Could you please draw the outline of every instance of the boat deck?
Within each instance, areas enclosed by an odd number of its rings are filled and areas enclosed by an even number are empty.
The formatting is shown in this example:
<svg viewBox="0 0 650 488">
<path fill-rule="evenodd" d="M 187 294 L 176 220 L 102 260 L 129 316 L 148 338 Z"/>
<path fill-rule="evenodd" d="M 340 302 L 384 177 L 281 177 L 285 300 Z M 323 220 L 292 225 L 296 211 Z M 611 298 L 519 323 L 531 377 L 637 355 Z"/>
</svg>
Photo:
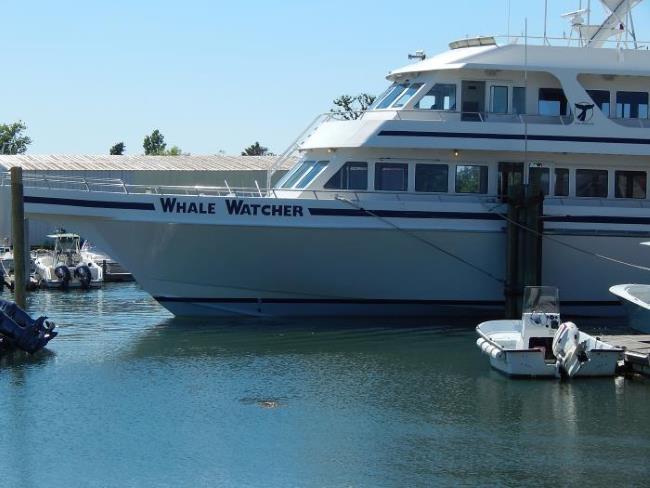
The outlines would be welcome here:
<svg viewBox="0 0 650 488">
<path fill-rule="evenodd" d="M 619 347 L 625 349 L 624 358 L 626 369 L 646 376 L 650 376 L 650 335 L 609 335 L 600 337 L 601 340 L 613 346 Z"/>
</svg>

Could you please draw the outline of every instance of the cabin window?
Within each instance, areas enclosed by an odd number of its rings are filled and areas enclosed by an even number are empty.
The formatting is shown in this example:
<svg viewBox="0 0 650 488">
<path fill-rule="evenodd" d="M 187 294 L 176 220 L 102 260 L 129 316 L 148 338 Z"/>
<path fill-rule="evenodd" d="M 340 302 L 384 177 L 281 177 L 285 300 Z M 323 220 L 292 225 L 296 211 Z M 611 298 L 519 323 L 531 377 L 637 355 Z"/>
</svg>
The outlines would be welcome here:
<svg viewBox="0 0 650 488">
<path fill-rule="evenodd" d="M 384 97 L 382 101 L 377 104 L 377 109 L 384 109 L 388 107 L 408 88 L 409 84 L 407 83 L 402 83 L 394 86 L 394 88 L 388 92 L 388 94 Z"/>
<path fill-rule="evenodd" d="M 338 172 L 333 176 L 330 179 L 324 186 L 325 189 L 361 190 L 367 190 L 368 178 L 368 164 L 365 162 L 346 162 L 344 166 L 340 168 Z"/>
<path fill-rule="evenodd" d="M 295 188 L 305 188 L 310 183 L 324 170 L 328 163 L 328 161 L 305 161 L 293 170 L 285 177 L 284 181 L 280 182 L 279 187 L 284 189 Z"/>
<path fill-rule="evenodd" d="M 438 164 L 416 164 L 415 175 L 415 192 L 448 192 L 448 165 Z"/>
<path fill-rule="evenodd" d="M 567 111 L 567 100 L 562 89 L 556 88 L 539 88 L 538 111 L 539 115 L 548 116 L 555 116 L 566 115 Z"/>
<path fill-rule="evenodd" d="M 513 112 L 516 114 L 526 114 L 526 91 L 525 87 L 513 87 L 513 92 L 512 96 L 513 100 L 512 102 L 513 106 Z"/>
<path fill-rule="evenodd" d="M 578 169 L 576 171 L 576 196 L 581 197 L 593 197 L 606 198 L 608 194 L 608 170 Z"/>
<path fill-rule="evenodd" d="M 555 168 L 554 173 L 555 178 L 554 189 L 554 196 L 569 196 L 569 170 L 566 168 Z"/>
<path fill-rule="evenodd" d="M 409 86 L 397 100 L 393 105 L 393 108 L 403 107 L 423 85 L 422 83 L 414 83 Z"/>
<path fill-rule="evenodd" d="M 316 161 L 305 161 L 298 165 L 285 176 L 278 186 L 281 188 L 292 188 L 294 184 L 298 181 L 312 168 Z"/>
<path fill-rule="evenodd" d="M 594 102 L 605 116 L 609 117 L 611 112 L 610 111 L 610 92 L 606 90 L 587 90 L 587 92 Z"/>
<path fill-rule="evenodd" d="M 406 191 L 408 187 L 408 164 L 404 163 L 375 163 L 375 190 L 394 191 Z"/>
<path fill-rule="evenodd" d="M 456 193 L 478 193 L 483 194 L 487 193 L 488 167 L 480 165 L 459 165 L 456 167 L 455 190 Z"/>
<path fill-rule="evenodd" d="M 433 88 L 422 97 L 415 106 L 416 109 L 436 110 L 447 111 L 456 111 L 456 84 L 436 84 Z"/>
<path fill-rule="evenodd" d="M 543 167 L 531 167 L 529 170 L 529 181 L 538 176 L 539 176 L 540 187 L 544 196 L 549 195 L 550 183 L 550 169 Z"/>
<path fill-rule="evenodd" d="M 617 118 L 648 118 L 648 93 L 644 92 L 628 92 L 618 91 L 616 97 L 616 104 Z"/>
<path fill-rule="evenodd" d="M 321 174 L 328 164 L 328 161 L 316 161 L 312 166 L 304 175 L 303 177 L 299 179 L 293 188 L 299 189 L 307 188 L 306 187 L 313 182 L 316 177 Z"/>
<path fill-rule="evenodd" d="M 615 197 L 619 198 L 642 199 L 646 199 L 646 184 L 647 180 L 646 176 L 646 172 L 640 171 L 615 171 Z"/>
<path fill-rule="evenodd" d="M 490 112 L 498 114 L 504 114 L 508 113 L 508 86 L 490 86 Z"/>
</svg>

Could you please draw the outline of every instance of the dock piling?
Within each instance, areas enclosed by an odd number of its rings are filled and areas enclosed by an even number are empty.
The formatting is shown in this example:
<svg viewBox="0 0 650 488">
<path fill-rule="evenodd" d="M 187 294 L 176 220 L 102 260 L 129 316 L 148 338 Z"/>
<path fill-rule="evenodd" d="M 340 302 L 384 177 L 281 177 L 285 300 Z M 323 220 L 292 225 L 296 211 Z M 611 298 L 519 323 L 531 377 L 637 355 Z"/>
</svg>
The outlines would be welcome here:
<svg viewBox="0 0 650 488">
<path fill-rule="evenodd" d="M 23 190 L 22 168 L 18 167 L 12 167 L 10 171 L 11 177 L 12 219 L 12 235 L 13 249 L 14 271 L 14 298 L 16 303 L 19 307 L 24 309 L 26 306 L 26 278 L 27 272 L 26 265 L 28 257 L 26 251 L 25 230 Z"/>
</svg>

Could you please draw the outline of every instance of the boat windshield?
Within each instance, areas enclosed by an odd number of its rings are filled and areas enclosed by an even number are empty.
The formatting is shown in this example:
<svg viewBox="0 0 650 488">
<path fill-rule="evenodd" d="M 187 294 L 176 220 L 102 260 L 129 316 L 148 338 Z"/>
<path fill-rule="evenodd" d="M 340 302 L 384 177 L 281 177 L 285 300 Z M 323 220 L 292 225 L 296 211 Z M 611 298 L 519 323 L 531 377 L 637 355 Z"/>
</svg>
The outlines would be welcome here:
<svg viewBox="0 0 650 488">
<path fill-rule="evenodd" d="M 56 246 L 58 251 L 63 252 L 76 252 L 78 248 L 78 238 L 74 237 L 60 237 L 57 242 Z"/>
<path fill-rule="evenodd" d="M 531 286 L 524 289 L 523 313 L 539 312 L 548 313 L 559 313 L 559 293 L 557 287 L 545 286 Z"/>
</svg>

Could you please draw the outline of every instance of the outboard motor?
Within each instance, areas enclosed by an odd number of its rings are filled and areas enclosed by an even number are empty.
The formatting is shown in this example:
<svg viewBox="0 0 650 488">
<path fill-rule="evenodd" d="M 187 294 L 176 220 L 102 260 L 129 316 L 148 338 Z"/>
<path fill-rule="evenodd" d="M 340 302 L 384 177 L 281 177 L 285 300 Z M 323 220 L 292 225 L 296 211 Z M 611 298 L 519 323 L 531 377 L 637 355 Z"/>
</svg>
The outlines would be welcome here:
<svg viewBox="0 0 650 488">
<path fill-rule="evenodd" d="M 83 289 L 86 289 L 90 288 L 90 284 L 92 279 L 92 275 L 88 265 L 83 264 L 76 267 L 74 271 L 74 275 L 79 281 Z"/>
<path fill-rule="evenodd" d="M 59 280 L 61 280 L 61 286 L 63 289 L 67 289 L 71 278 L 71 274 L 68 266 L 62 264 L 55 267 L 54 273 Z"/>
<path fill-rule="evenodd" d="M 55 324 L 44 317 L 40 317 L 34 320 L 25 312 L 14 303 L 0 299 L 0 335 L 8 341 L 13 346 L 32 354 L 43 348 L 49 341 L 55 337 L 58 333 L 54 331 Z"/>
</svg>

